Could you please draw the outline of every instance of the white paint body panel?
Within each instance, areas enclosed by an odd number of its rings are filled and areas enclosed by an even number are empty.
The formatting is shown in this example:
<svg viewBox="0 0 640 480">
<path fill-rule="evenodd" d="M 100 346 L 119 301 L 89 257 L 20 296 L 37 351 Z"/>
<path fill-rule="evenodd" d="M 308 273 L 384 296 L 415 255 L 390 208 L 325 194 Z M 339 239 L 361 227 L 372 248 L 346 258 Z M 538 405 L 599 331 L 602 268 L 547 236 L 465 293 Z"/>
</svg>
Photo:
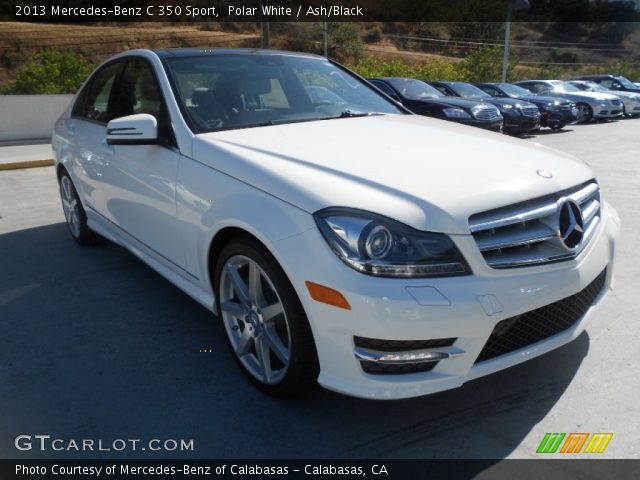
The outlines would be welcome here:
<svg viewBox="0 0 640 480">
<path fill-rule="evenodd" d="M 588 165 L 558 152 L 478 129 L 412 115 L 398 115 L 330 120 L 193 135 L 182 118 L 160 61 L 151 51 L 134 51 L 128 54 L 146 56 L 154 65 L 171 117 L 178 148 L 151 146 L 104 146 L 105 128 L 63 115 L 56 125 L 53 143 L 57 161 L 70 172 L 88 214 L 91 228 L 122 245 L 211 311 L 215 300 L 211 287 L 208 256 L 213 237 L 227 226 L 242 229 L 259 239 L 278 261 L 294 286 L 311 324 L 321 366 L 319 382 L 327 388 L 355 396 L 384 399 L 412 397 L 459 386 L 469 380 L 527 360 L 570 341 L 582 331 L 611 285 L 612 266 L 619 221 L 613 208 L 604 204 L 599 231 L 575 260 L 533 267 L 495 271 L 487 265 L 469 231 L 468 217 L 475 213 L 552 193 L 592 179 Z M 311 213 L 329 206 L 354 207 L 382 214 L 418 229 L 450 234 L 474 273 L 469 276 L 427 279 L 395 279 L 370 277 L 350 269 L 332 252 L 318 230 Z M 583 319 L 565 332 L 526 348 L 473 367 L 475 360 L 497 322 L 577 293 L 593 280 L 605 267 L 609 267 L 605 291 Z M 392 376 L 364 374 L 354 356 L 353 335 L 385 339 L 422 339 L 456 337 L 464 355 L 443 361 L 431 372 Z M 343 310 L 312 300 L 303 282 L 310 280 L 343 292 L 353 310 Z M 489 316 L 477 298 L 493 295 L 503 309 Z M 544 179 L 535 173 L 539 168 L 553 173 L 553 179 Z M 426 296 L 414 297 L 409 286 Z M 433 296 L 436 291 L 447 301 Z"/>
</svg>

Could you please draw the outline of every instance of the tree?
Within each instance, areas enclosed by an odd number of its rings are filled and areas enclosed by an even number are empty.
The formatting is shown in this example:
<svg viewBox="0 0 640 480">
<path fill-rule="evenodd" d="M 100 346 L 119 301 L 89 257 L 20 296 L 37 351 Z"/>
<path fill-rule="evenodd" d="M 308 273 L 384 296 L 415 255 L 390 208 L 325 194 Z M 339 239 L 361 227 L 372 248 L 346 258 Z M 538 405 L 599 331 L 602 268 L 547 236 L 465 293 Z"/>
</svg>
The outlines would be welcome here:
<svg viewBox="0 0 640 480">
<path fill-rule="evenodd" d="M 31 60 L 27 63 L 26 68 L 18 73 L 14 81 L 10 84 L 5 93 L 12 94 L 56 94 L 75 93 L 82 83 L 95 67 L 80 54 L 70 51 L 59 51 L 51 49 L 45 49 L 40 52 Z"/>
</svg>

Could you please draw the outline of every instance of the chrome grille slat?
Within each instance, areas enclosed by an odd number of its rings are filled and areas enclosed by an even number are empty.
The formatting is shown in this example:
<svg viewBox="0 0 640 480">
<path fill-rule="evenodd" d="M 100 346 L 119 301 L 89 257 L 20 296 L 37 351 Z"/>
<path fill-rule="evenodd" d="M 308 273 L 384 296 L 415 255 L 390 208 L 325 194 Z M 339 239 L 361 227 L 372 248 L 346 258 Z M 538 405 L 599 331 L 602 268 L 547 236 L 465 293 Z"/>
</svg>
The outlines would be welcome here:
<svg viewBox="0 0 640 480">
<path fill-rule="evenodd" d="M 599 212 L 600 206 L 600 202 L 595 199 L 589 203 L 582 211 L 583 216 L 583 220 L 585 224 L 589 224 L 595 215 Z"/>
<path fill-rule="evenodd" d="M 489 121 L 496 120 L 500 119 L 500 114 L 498 109 L 494 107 L 483 107 L 474 114 L 477 119 Z"/>
<path fill-rule="evenodd" d="M 525 107 L 521 109 L 523 116 L 534 118 L 539 116 L 540 114 L 539 109 L 536 107 Z"/>
<path fill-rule="evenodd" d="M 492 234 L 486 235 L 479 235 L 476 239 L 477 244 L 481 251 L 486 251 L 507 248 L 535 243 L 551 239 L 557 236 L 556 232 L 546 225 L 539 222 L 536 225 L 528 228 L 513 229 Z"/>
<path fill-rule="evenodd" d="M 473 233 L 493 229 L 499 228 L 528 221 L 534 219 L 553 214 L 557 211 L 557 205 L 555 201 L 553 203 L 545 202 L 519 209 L 507 216 L 500 213 L 489 215 L 480 221 L 470 222 L 470 228 Z"/>
<path fill-rule="evenodd" d="M 594 184 L 590 184 L 574 193 L 572 193 L 567 197 L 573 200 L 579 204 L 583 204 L 586 201 L 591 198 L 597 193 L 599 192 L 599 188 L 597 184 L 593 183 Z"/>
<path fill-rule="evenodd" d="M 576 187 L 535 199 L 473 215 L 469 219 L 469 227 L 479 249 L 489 266 L 498 269 L 511 268 L 545 264 L 574 258 L 588 243 L 593 236 L 600 222 L 600 193 L 598 183 L 591 181 Z M 572 249 L 566 247 L 560 237 L 560 216 L 559 207 L 569 200 L 579 207 L 584 229 L 583 239 Z"/>
</svg>

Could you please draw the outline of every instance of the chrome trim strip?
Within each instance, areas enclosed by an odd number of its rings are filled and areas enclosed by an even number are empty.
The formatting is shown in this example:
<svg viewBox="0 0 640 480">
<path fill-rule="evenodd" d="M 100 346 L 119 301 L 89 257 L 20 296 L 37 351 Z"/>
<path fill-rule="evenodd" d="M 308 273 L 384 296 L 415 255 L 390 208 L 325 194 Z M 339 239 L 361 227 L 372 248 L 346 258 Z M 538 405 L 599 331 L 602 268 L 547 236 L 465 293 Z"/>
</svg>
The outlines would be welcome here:
<svg viewBox="0 0 640 480">
<path fill-rule="evenodd" d="M 580 190 L 569 195 L 567 197 L 579 204 L 585 203 L 584 202 L 599 191 L 599 186 L 595 183 L 591 183 Z"/>
<path fill-rule="evenodd" d="M 387 365 L 396 365 L 411 364 L 428 363 L 443 360 L 460 356 L 465 354 L 465 351 L 455 347 L 450 347 L 431 349 L 426 349 L 392 352 L 378 351 L 360 347 L 354 349 L 354 356 L 360 361 L 367 361 Z"/>
<path fill-rule="evenodd" d="M 524 208 L 509 215 L 509 216 L 487 221 L 483 221 L 476 223 L 470 223 L 471 232 L 474 233 L 486 230 L 493 229 L 524 222 L 553 214 L 557 212 L 557 203 L 555 202 L 550 203 L 531 209 Z"/>
<path fill-rule="evenodd" d="M 557 233 L 549 227 L 541 223 L 539 223 L 528 228 L 525 228 L 518 232 L 498 232 L 485 238 L 477 238 L 476 243 L 482 252 L 532 244 L 559 237 Z"/>
<path fill-rule="evenodd" d="M 488 265 L 493 268 L 500 269 L 537 265 L 546 263 L 574 258 L 575 254 L 573 253 L 560 253 L 560 254 L 526 258 L 516 260 L 490 259 L 487 260 Z"/>
<path fill-rule="evenodd" d="M 599 212 L 600 202 L 594 199 L 589 205 L 582 210 L 583 224 L 585 225 L 589 224 L 595 215 Z"/>
</svg>

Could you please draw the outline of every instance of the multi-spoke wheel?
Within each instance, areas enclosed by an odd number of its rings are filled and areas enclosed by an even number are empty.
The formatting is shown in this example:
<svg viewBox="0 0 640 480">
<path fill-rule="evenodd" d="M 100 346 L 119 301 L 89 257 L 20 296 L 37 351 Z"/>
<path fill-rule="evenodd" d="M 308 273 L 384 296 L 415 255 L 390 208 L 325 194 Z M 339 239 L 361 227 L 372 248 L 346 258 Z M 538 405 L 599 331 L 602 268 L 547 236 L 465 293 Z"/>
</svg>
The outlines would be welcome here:
<svg viewBox="0 0 640 480">
<path fill-rule="evenodd" d="M 578 103 L 576 106 L 578 110 L 578 116 L 577 123 L 584 123 L 592 119 L 593 114 L 593 110 L 589 105 L 582 103 Z"/>
<path fill-rule="evenodd" d="M 243 238 L 223 248 L 216 270 L 216 293 L 218 314 L 224 325 L 231 347 L 243 369 L 252 381 L 269 393 L 278 394 L 290 393 L 315 380 L 318 371 L 316 354 L 308 322 L 296 294 L 281 268 L 262 246 L 252 240 Z"/>
<path fill-rule="evenodd" d="M 67 171 L 63 171 L 59 178 L 61 200 L 66 222 L 71 234 L 76 241 L 83 245 L 93 244 L 99 238 L 87 225 L 87 217 L 77 192 Z"/>
</svg>

